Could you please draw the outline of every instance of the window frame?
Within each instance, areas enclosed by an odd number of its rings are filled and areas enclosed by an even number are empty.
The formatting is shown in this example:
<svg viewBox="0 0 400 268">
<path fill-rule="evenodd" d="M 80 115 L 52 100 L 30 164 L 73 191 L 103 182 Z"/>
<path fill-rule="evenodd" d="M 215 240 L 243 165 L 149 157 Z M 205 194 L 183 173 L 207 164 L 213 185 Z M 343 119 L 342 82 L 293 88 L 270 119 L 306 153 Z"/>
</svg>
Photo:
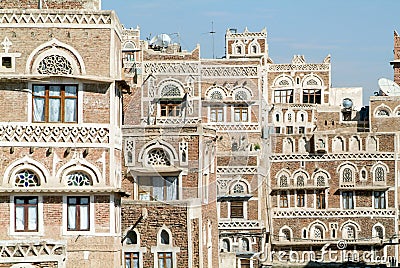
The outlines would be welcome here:
<svg viewBox="0 0 400 268">
<path fill-rule="evenodd" d="M 177 100 L 161 99 L 159 102 L 159 112 L 160 110 L 159 116 L 164 118 L 167 117 L 171 117 L 175 118 L 183 116 L 182 115 L 182 100 Z"/>
<path fill-rule="evenodd" d="M 179 176 L 138 176 L 137 179 L 137 200 L 146 201 L 173 201 L 180 200 L 180 183 Z M 154 190 L 156 187 L 155 183 L 155 179 L 159 180 L 163 183 L 162 188 L 162 198 L 157 200 Z M 168 187 L 172 187 L 174 183 L 175 180 L 175 187 L 176 197 L 168 199 Z M 151 180 L 148 182 L 152 185 L 146 185 L 140 182 L 143 180 Z M 174 178 L 173 181 L 168 180 L 168 178 Z M 171 181 L 168 186 L 167 181 Z M 145 197 L 148 196 L 148 198 Z"/>
<path fill-rule="evenodd" d="M 237 123 L 244 122 L 249 122 L 250 119 L 249 106 L 245 105 L 241 104 L 243 105 L 237 105 L 233 106 L 233 122 Z M 237 117 L 236 115 L 238 115 L 238 119 Z"/>
<path fill-rule="evenodd" d="M 244 201 L 231 201 L 230 204 L 230 218 L 237 219 L 244 219 L 245 217 L 244 205 Z"/>
<path fill-rule="evenodd" d="M 52 84 L 35 84 L 37 83 L 31 85 L 32 89 L 32 96 L 31 100 L 32 104 L 32 114 L 31 118 L 33 123 L 55 123 L 55 124 L 59 123 L 74 124 L 78 123 L 79 100 L 79 84 L 70 83 L 64 84 L 60 84 L 56 83 Z M 59 121 L 50 121 L 50 100 L 60 100 L 59 113 L 60 118 Z M 65 121 L 66 113 L 65 109 L 67 100 L 75 100 L 75 110 L 74 108 L 75 115 L 75 119 L 72 121 Z M 44 120 L 35 120 L 35 99 L 40 99 L 44 100 L 43 109 L 44 116 Z M 60 96 L 50 96 L 50 87 L 60 87 Z M 66 93 L 66 87 L 75 87 L 76 91 L 74 96 L 66 96 L 65 91 Z M 45 91 L 43 96 L 39 95 L 35 95 L 35 87 L 44 87 Z"/>
<path fill-rule="evenodd" d="M 322 102 L 322 89 L 306 88 L 305 87 L 302 91 L 302 95 L 303 103 L 308 104 L 321 104 Z"/>
<path fill-rule="evenodd" d="M 315 200 L 316 204 L 315 205 L 316 209 L 327 209 L 326 191 L 324 190 L 316 190 L 315 193 Z"/>
<path fill-rule="evenodd" d="M 387 207 L 386 199 L 387 201 L 386 195 L 386 191 L 373 191 L 373 196 L 372 194 L 373 200 L 373 208 L 376 209 L 386 209 Z M 380 195 L 377 195 L 378 194 Z"/>
<path fill-rule="evenodd" d="M 84 232 L 91 231 L 91 226 L 92 222 L 91 217 L 91 213 L 92 209 L 91 206 L 93 202 L 91 196 L 66 196 L 66 223 L 67 223 L 66 227 L 68 232 Z M 83 229 L 82 227 L 81 229 L 81 206 L 86 207 L 87 207 L 87 228 Z M 70 228 L 69 225 L 70 220 L 69 209 L 71 207 L 75 207 L 75 211 L 74 220 L 75 228 Z M 84 198 L 88 198 L 88 203 L 86 204 L 82 204 L 78 203 Z M 77 199 L 76 204 L 70 204 L 70 200 L 71 198 L 75 198 Z"/>
<path fill-rule="evenodd" d="M 224 122 L 225 120 L 225 111 L 224 107 L 220 106 L 212 106 L 210 107 L 209 118 L 209 122 L 214 123 Z"/>
<path fill-rule="evenodd" d="M 140 268 L 140 253 L 138 252 L 129 252 L 125 251 L 124 254 L 124 264 L 123 264 L 125 268 L 127 267 L 132 268 Z M 134 260 L 137 260 L 137 265 L 133 265 L 135 264 Z M 130 265 L 128 267 L 127 265 L 127 261 L 129 261 Z M 127 258 L 128 257 L 130 258 Z"/>
<path fill-rule="evenodd" d="M 38 196 L 15 196 L 13 201 L 14 205 L 14 231 L 18 233 L 28 233 L 38 232 L 39 230 L 39 200 Z M 29 208 L 30 208 L 32 207 L 36 208 L 36 219 L 35 224 L 36 228 L 30 230 L 29 227 L 29 223 L 30 219 L 29 214 Z M 22 230 L 21 229 L 17 229 L 17 208 L 19 208 L 20 207 L 24 208 L 23 209 L 23 214 L 24 226 Z M 36 199 L 36 203 L 34 204 L 29 204 L 29 199 Z M 17 204 L 17 199 L 24 200 L 24 204 Z"/>
<path fill-rule="evenodd" d="M 294 103 L 294 89 L 290 88 L 291 89 L 287 88 L 288 89 L 274 89 L 273 98 L 273 103 Z"/>
<path fill-rule="evenodd" d="M 353 191 L 342 191 L 341 194 L 342 204 L 342 208 L 348 210 L 355 209 L 355 195 Z"/>
<path fill-rule="evenodd" d="M 289 208 L 289 196 L 288 191 L 280 191 L 279 194 L 279 207 L 282 208 Z"/>
<path fill-rule="evenodd" d="M 306 191 L 304 190 L 297 190 L 296 193 L 296 207 L 299 207 L 304 208 L 306 204 Z"/>
</svg>

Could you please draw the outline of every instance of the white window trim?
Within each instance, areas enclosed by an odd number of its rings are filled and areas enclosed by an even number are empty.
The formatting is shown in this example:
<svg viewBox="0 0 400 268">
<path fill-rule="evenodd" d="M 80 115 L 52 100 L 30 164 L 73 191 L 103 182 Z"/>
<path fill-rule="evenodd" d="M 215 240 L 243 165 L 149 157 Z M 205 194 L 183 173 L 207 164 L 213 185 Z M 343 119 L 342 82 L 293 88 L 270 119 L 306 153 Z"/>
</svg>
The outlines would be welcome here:
<svg viewBox="0 0 400 268">
<path fill-rule="evenodd" d="M 80 235 L 78 234 L 87 235 L 94 235 L 95 233 L 95 212 L 94 195 L 64 195 L 63 197 L 62 210 L 62 234 L 65 235 Z M 89 218 L 89 222 L 90 226 L 88 231 L 68 231 L 68 225 L 67 216 L 68 212 L 67 203 L 67 198 L 70 197 L 82 197 L 88 196 L 90 201 L 89 207 L 90 211 Z"/>
<path fill-rule="evenodd" d="M 223 106 L 219 106 L 221 107 L 223 111 L 223 115 L 222 122 L 214 121 L 216 122 L 212 121 L 211 120 L 211 108 L 215 108 L 215 106 L 211 107 L 210 105 L 208 108 L 208 123 L 211 124 L 218 124 L 225 123 L 226 121 L 226 112 L 227 110 L 225 105 Z"/>
<path fill-rule="evenodd" d="M 139 255 L 139 268 L 144 268 L 143 265 L 143 254 L 148 252 L 146 247 L 140 247 L 140 236 L 139 232 L 135 229 L 136 230 L 131 230 L 136 233 L 137 237 L 137 244 L 129 244 L 128 246 L 124 240 L 123 249 L 122 266 L 125 267 L 125 253 L 138 253 Z"/>
<path fill-rule="evenodd" d="M 233 105 L 230 107 L 231 113 L 231 122 L 235 124 L 239 124 L 248 123 L 252 122 L 251 113 L 251 105 L 246 104 L 244 105 L 248 105 L 243 107 L 243 108 L 247 108 L 247 121 L 235 121 L 235 108 L 240 107 L 238 106 Z"/>
<path fill-rule="evenodd" d="M 22 193 L 18 195 L 11 195 L 10 198 L 10 229 L 9 227 L 10 232 L 9 234 L 13 236 L 44 236 L 44 226 L 43 205 L 43 196 L 33 195 L 27 195 L 23 193 Z M 28 196 L 37 197 L 38 199 L 38 216 L 37 221 L 38 227 L 38 231 L 28 232 L 19 232 L 15 231 L 15 197 L 19 197 L 22 196 Z"/>
<path fill-rule="evenodd" d="M 248 218 L 247 211 L 248 213 L 248 201 L 242 201 L 243 203 L 243 218 L 231 218 L 231 201 L 228 201 L 227 204 L 228 213 L 227 214 L 227 219 L 236 220 L 247 220 Z"/>
</svg>

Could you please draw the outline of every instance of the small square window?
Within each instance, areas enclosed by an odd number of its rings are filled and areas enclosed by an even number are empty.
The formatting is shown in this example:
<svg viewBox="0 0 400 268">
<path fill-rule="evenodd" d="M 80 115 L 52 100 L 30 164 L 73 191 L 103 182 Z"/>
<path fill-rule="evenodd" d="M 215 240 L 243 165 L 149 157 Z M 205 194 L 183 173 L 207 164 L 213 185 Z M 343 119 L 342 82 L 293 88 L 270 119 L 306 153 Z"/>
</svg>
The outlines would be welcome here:
<svg viewBox="0 0 400 268">
<path fill-rule="evenodd" d="M 286 130 L 286 134 L 293 134 L 293 126 L 287 126 Z"/>
<path fill-rule="evenodd" d="M 11 57 L 2 57 L 2 66 L 6 68 L 12 68 L 12 61 Z"/>
<path fill-rule="evenodd" d="M 275 132 L 276 134 L 280 134 L 281 132 L 281 128 L 279 127 L 275 127 Z"/>
<path fill-rule="evenodd" d="M 305 127 L 299 127 L 299 134 L 304 134 L 305 132 Z"/>
</svg>

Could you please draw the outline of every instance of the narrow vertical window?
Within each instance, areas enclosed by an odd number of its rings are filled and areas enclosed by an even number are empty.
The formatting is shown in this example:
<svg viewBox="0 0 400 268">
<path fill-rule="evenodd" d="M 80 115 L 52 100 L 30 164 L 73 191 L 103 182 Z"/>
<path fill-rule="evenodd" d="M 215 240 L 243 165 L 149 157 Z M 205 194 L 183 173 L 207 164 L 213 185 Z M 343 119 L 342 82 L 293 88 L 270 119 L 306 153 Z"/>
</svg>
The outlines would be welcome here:
<svg viewBox="0 0 400 268">
<path fill-rule="evenodd" d="M 38 231 L 38 197 L 15 197 L 15 231 L 20 232 L 34 232 Z"/>
<path fill-rule="evenodd" d="M 90 227 L 89 221 L 90 217 L 90 211 L 89 206 L 90 204 L 89 197 L 68 197 L 67 202 L 67 218 L 68 226 L 67 226 L 69 231 L 88 231 Z"/>
</svg>

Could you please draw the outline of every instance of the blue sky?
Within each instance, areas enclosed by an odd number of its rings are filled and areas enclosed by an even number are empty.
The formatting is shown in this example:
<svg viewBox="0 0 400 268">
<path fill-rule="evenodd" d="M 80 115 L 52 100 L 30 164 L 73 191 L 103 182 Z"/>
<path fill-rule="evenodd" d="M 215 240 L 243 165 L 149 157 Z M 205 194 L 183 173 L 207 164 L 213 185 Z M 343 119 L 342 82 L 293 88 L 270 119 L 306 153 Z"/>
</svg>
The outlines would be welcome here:
<svg viewBox="0 0 400 268">
<path fill-rule="evenodd" d="M 202 58 L 212 58 L 214 53 L 215 57 L 222 57 L 224 53 L 224 36 L 227 28 L 236 28 L 240 33 L 246 27 L 251 31 L 256 32 L 266 28 L 268 34 L 269 56 L 276 63 L 289 63 L 295 54 L 304 55 L 307 62 L 319 63 L 329 54 L 331 55 L 332 69 L 332 87 L 364 87 L 364 103 L 367 104 L 369 96 L 379 89 L 377 82 L 380 77 L 393 78 L 393 70 L 389 63 L 393 58 L 393 33 L 396 29 L 400 34 L 400 0 L 394 0 L 252 0 L 248 1 L 228 0 L 117 0 L 102 0 L 102 8 L 106 10 L 115 10 L 120 20 L 127 28 L 140 26 L 142 39 L 163 33 L 170 34 L 174 41 L 179 40 L 183 49 L 192 50 L 200 43 Z M 213 40 L 210 34 L 212 22 L 215 33 L 213 50 Z"/>
</svg>

